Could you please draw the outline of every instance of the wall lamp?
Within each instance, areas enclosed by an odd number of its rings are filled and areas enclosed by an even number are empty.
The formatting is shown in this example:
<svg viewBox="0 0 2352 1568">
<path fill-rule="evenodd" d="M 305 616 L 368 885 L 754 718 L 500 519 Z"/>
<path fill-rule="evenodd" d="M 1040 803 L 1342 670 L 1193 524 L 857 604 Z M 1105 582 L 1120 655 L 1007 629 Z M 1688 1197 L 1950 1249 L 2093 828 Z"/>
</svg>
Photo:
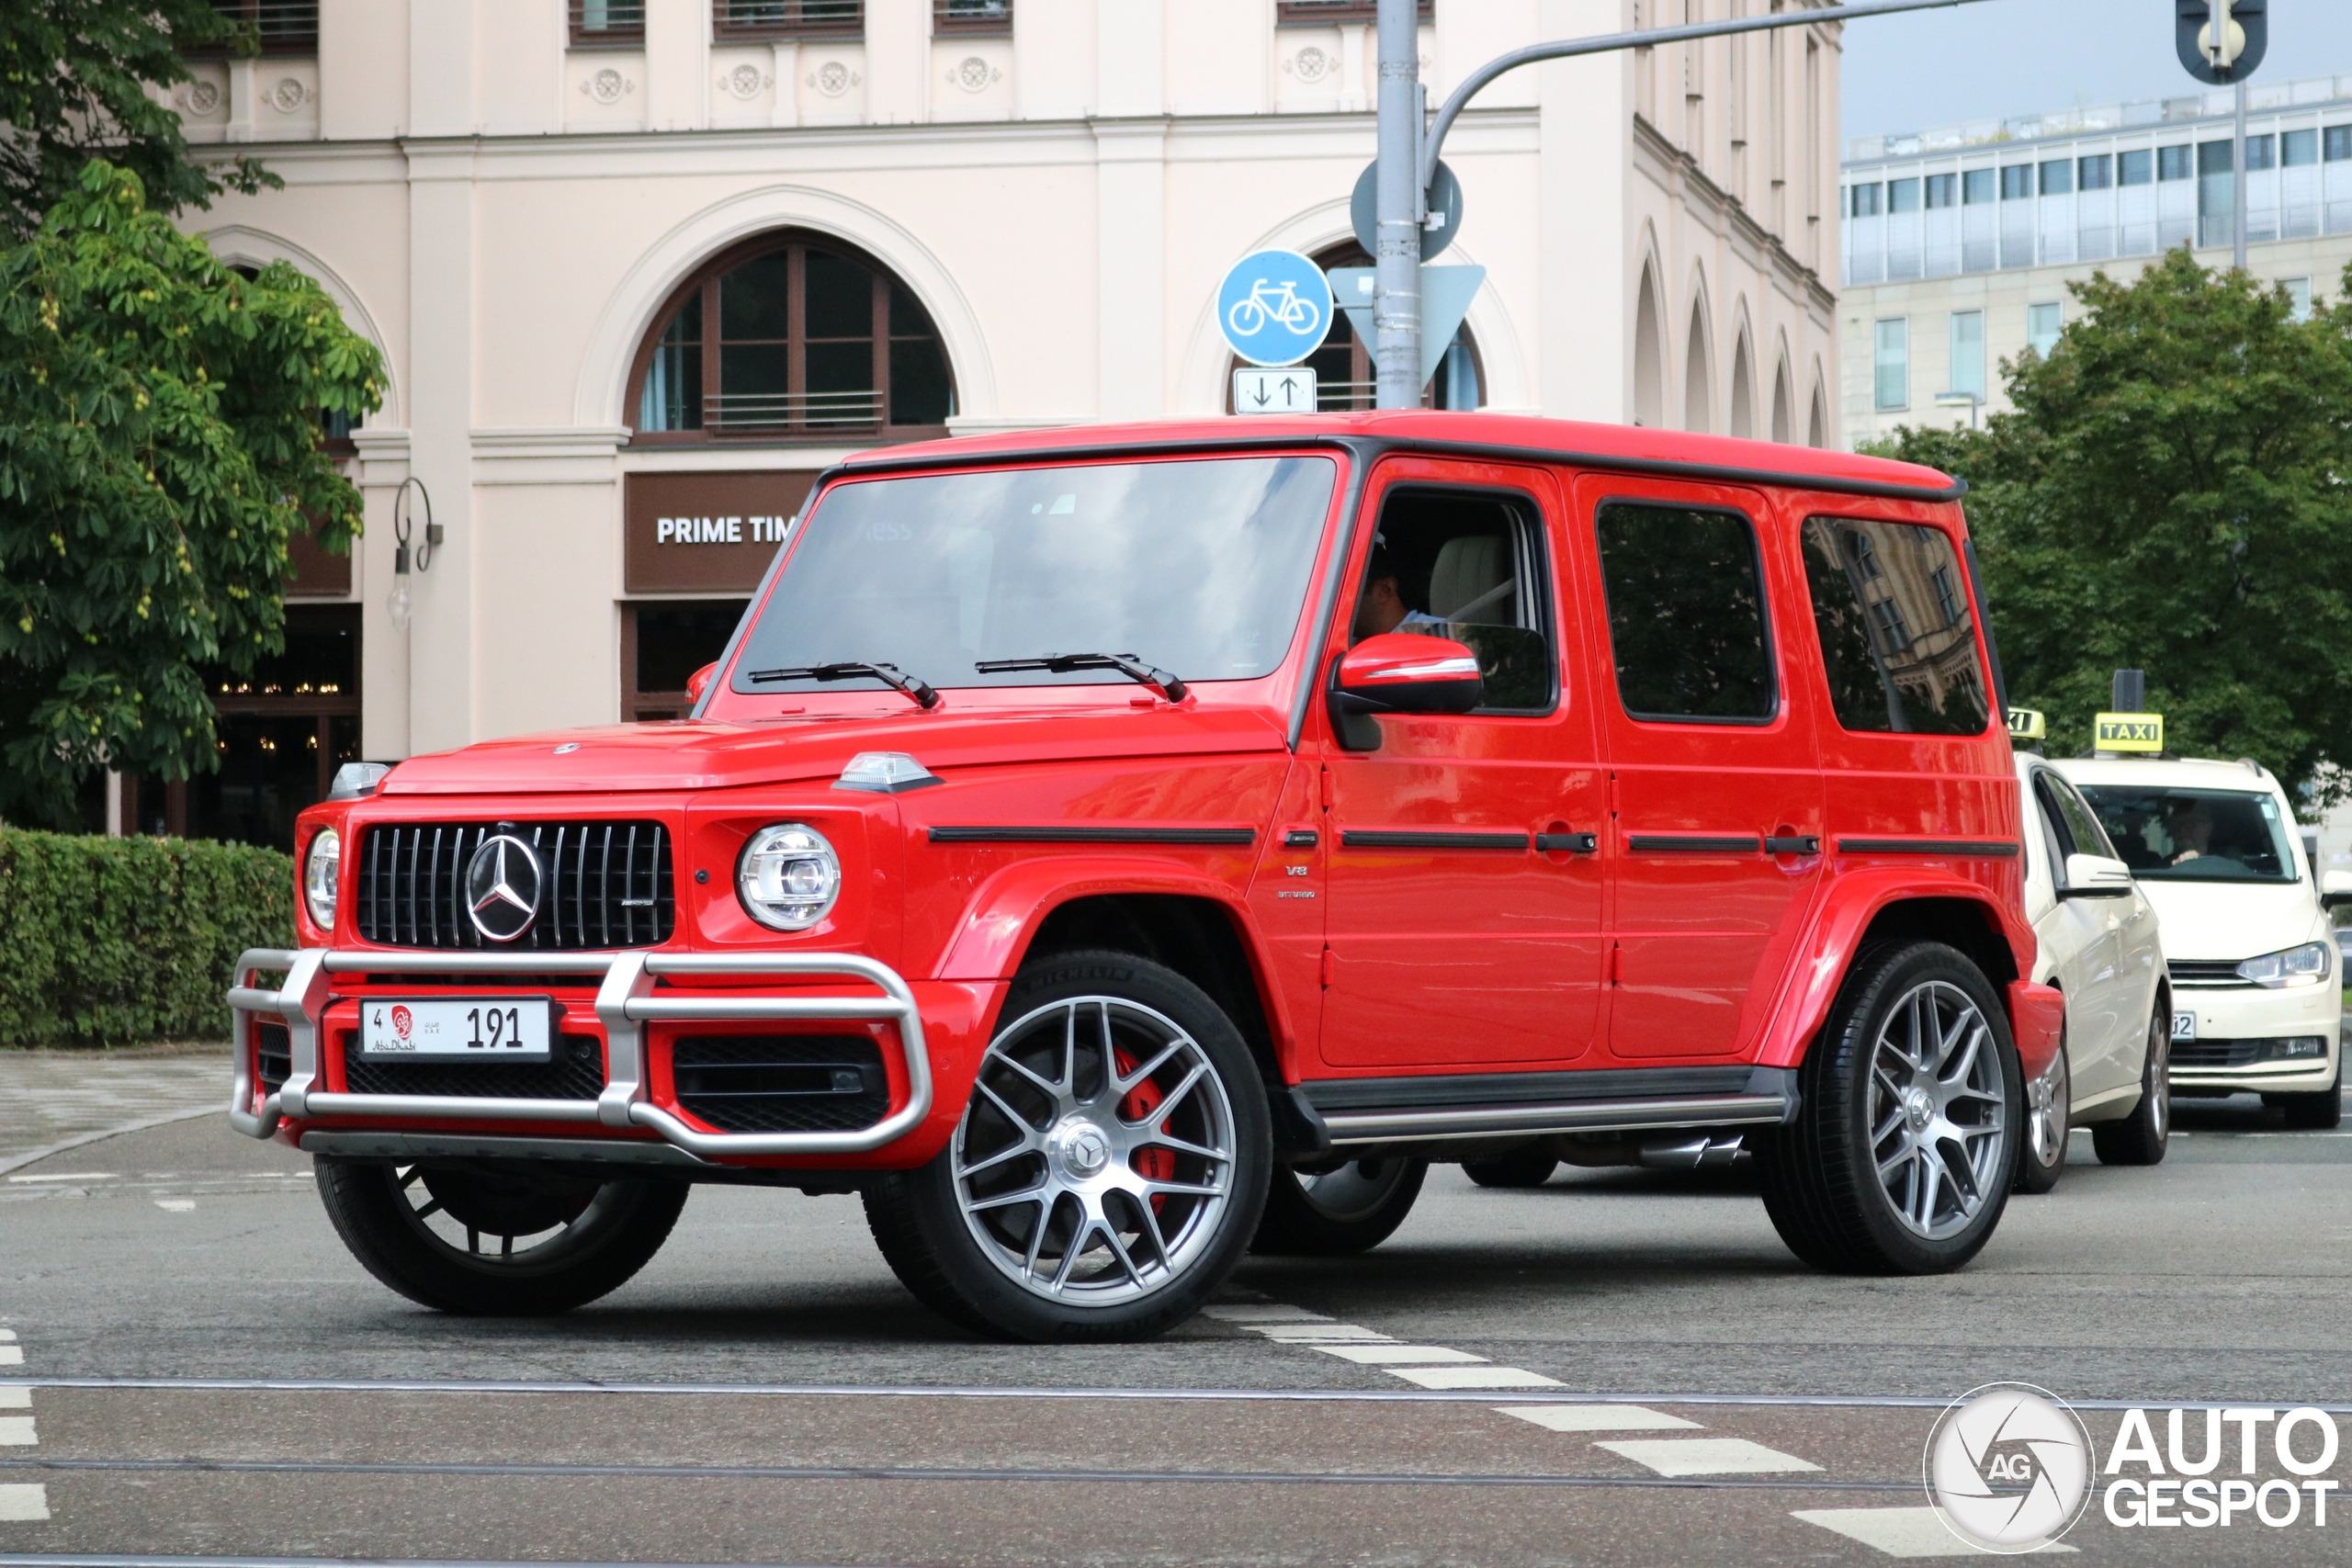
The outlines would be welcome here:
<svg viewBox="0 0 2352 1568">
<path fill-rule="evenodd" d="M 394 498 L 393 528 L 396 544 L 393 587 L 386 606 L 394 628 L 405 633 L 411 625 L 413 607 L 410 582 L 413 566 L 417 574 L 428 570 L 435 552 L 444 540 L 444 527 L 433 520 L 429 493 L 422 479 L 411 476 L 402 481 Z M 412 549 L 413 518 L 409 498 L 412 487 L 423 506 L 424 539 Z"/>
</svg>

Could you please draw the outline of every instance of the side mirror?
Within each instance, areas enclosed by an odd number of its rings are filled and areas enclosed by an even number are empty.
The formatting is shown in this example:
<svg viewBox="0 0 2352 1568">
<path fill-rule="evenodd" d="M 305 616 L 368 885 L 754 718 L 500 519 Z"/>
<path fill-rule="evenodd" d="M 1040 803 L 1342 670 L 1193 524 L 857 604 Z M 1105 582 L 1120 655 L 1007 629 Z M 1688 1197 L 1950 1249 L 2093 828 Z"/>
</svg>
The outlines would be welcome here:
<svg viewBox="0 0 2352 1568">
<path fill-rule="evenodd" d="M 2323 908 L 2332 909 L 2345 904 L 2352 904 L 2352 872 L 2332 871 L 2322 874 L 2320 885 L 2321 903 Z"/>
<path fill-rule="evenodd" d="M 706 665 L 693 672 L 687 679 L 685 690 L 690 702 L 698 704 L 718 670 L 717 662 Z"/>
<path fill-rule="evenodd" d="M 1466 646 L 1448 639 L 1406 633 L 1388 633 L 1366 638 L 1346 653 L 1335 665 L 1329 705 L 1343 745 L 1351 750 L 1374 750 L 1379 745 L 1378 728 L 1368 721 L 1376 715 L 1466 714 L 1484 704 L 1484 686 L 1476 654 Z"/>
<path fill-rule="evenodd" d="M 2123 862 L 2104 857 L 2076 853 L 2066 856 L 2064 885 L 2056 891 L 2059 898 L 2091 897 L 2128 897 L 2135 889 L 2130 868 Z"/>
</svg>

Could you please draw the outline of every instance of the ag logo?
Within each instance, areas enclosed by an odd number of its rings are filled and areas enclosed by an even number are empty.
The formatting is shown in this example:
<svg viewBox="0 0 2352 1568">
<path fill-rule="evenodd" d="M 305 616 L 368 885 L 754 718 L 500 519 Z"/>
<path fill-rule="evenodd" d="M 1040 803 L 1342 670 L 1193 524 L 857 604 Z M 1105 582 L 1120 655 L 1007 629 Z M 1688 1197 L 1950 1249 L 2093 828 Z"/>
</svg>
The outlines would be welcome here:
<svg viewBox="0 0 2352 1568">
<path fill-rule="evenodd" d="M 2088 1502 L 2093 1457 L 2087 1431 L 2072 1410 L 2044 1390 L 2019 1383 L 1996 1383 L 1973 1391 L 1942 1413 L 1929 1437 L 1924 1461 L 1927 1489 L 1947 1526 L 1970 1544 L 1996 1552 L 2028 1552 L 2059 1539 L 2079 1519 Z"/>
<path fill-rule="evenodd" d="M 543 872 L 533 847 L 511 834 L 500 833 L 484 840 L 470 858 L 466 874 L 467 913 L 475 929 L 489 942 L 510 943 L 526 934 L 536 920 L 541 904 Z"/>
</svg>

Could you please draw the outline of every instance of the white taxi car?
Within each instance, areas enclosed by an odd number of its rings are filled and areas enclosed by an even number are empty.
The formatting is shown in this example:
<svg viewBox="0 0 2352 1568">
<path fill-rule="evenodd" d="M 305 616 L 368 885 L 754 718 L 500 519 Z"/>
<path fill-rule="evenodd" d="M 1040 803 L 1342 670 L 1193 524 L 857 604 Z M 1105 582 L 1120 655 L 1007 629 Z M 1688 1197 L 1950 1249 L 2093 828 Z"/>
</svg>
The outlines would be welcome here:
<svg viewBox="0 0 2352 1568">
<path fill-rule="evenodd" d="M 2046 1072 L 2027 1086 L 2028 1136 L 2020 1150 L 2018 1187 L 2031 1193 L 2050 1190 L 2063 1169 L 2070 1127 L 2089 1126 L 2098 1156 L 2106 1164 L 2155 1165 L 2165 1153 L 2170 1118 L 2165 1059 L 2169 1008 L 2156 908 L 2139 887 L 2091 809 L 2052 763 L 2037 754 L 2019 753 L 2016 765 L 2026 805 L 2025 908 L 2040 945 L 2032 979 L 2056 987 L 2065 997 L 2065 1028 L 2060 1051 Z"/>
<path fill-rule="evenodd" d="M 2297 1129 L 2334 1128 L 2340 1119 L 2340 964 L 2325 905 L 2346 900 L 2346 890 L 2330 888 L 2324 901 L 2296 834 L 2290 805 L 2275 778 L 2252 761 L 2106 757 L 2056 761 L 2049 765 L 2076 785 L 2159 914 L 2171 987 L 2170 1082 L 2177 1092 L 2258 1092 Z"/>
</svg>

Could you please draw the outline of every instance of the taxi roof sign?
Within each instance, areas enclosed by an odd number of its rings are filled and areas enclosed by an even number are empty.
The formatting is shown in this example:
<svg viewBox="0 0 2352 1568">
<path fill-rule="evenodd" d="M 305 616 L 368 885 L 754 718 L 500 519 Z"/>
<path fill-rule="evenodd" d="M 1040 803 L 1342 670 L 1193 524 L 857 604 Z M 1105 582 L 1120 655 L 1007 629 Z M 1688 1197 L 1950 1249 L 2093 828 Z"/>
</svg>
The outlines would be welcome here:
<svg viewBox="0 0 2352 1568">
<path fill-rule="evenodd" d="M 2163 716 L 2158 713 L 2102 713 L 2095 715 L 2095 750 L 2101 752 L 2133 753 L 2160 753 L 2165 750 Z"/>
<path fill-rule="evenodd" d="M 2007 709 L 2007 726 L 2009 736 L 2016 740 L 2041 740 L 2046 739 L 2047 730 L 2045 715 L 2041 711 L 2018 707 Z"/>
</svg>

